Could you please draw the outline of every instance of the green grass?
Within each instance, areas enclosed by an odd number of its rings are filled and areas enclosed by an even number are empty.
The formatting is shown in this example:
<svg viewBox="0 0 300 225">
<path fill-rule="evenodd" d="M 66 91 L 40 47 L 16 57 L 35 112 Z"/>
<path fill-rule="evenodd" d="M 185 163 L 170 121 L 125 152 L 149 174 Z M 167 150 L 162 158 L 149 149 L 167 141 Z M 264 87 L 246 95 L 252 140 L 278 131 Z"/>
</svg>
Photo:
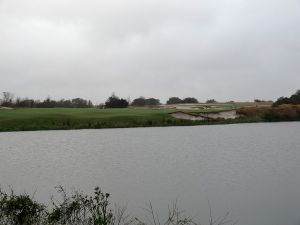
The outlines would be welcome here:
<svg viewBox="0 0 300 225">
<path fill-rule="evenodd" d="M 243 122 L 239 120 L 213 121 L 191 121 L 176 119 L 171 116 L 170 113 L 179 110 L 169 109 L 132 108 L 124 109 L 94 109 L 60 108 L 49 108 L 45 109 L 31 108 L 26 109 L 0 110 L 0 131 L 17 131 L 38 130 L 87 129 L 110 128 L 143 127 L 162 126 L 175 126 L 224 123 Z M 183 111 L 196 113 L 205 112 L 212 112 L 228 110 L 233 107 L 223 105 L 214 109 L 196 110 L 185 110 Z"/>
<path fill-rule="evenodd" d="M 5 110 L 0 110 L 0 131 L 10 131 L 33 130 L 67 129 L 99 128 L 131 127 L 148 126 L 157 126 L 167 124 L 169 119 L 173 120 L 169 114 L 172 110 L 137 109 L 76 109 L 54 108 L 52 109 L 27 109 Z"/>
</svg>

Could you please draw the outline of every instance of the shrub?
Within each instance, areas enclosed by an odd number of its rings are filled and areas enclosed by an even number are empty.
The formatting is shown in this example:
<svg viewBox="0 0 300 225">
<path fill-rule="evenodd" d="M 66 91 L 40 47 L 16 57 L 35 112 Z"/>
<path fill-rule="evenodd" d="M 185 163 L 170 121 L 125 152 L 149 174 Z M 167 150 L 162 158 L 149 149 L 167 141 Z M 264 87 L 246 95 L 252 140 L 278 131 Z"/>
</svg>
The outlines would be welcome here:
<svg viewBox="0 0 300 225">
<path fill-rule="evenodd" d="M 10 225 L 8 224 L 19 225 L 37 225 L 41 224 L 43 219 L 45 215 L 45 205 L 38 203 L 31 198 L 28 194 L 15 195 L 13 191 L 9 194 L 6 193 L 0 190 L 0 224 L 5 224 Z"/>
<path fill-rule="evenodd" d="M 146 217 L 150 216 L 151 219 L 146 222 L 142 221 L 141 219 L 135 218 L 126 213 L 126 208 L 122 207 L 116 207 L 114 211 L 110 207 L 109 199 L 110 195 L 101 191 L 100 187 L 95 187 L 93 195 L 85 195 L 81 192 L 77 191 L 73 191 L 69 196 L 61 186 L 56 189 L 60 195 L 59 199 L 51 198 L 51 204 L 49 208 L 35 201 L 32 197 L 27 194 L 16 195 L 12 190 L 10 194 L 8 194 L 0 190 L 0 224 L 3 225 L 131 225 L 158 225 L 162 224 L 167 225 L 194 225 L 198 224 L 191 218 L 183 214 L 183 211 L 179 210 L 175 201 L 171 207 L 170 207 L 165 221 L 161 221 L 151 203 L 149 205 L 146 209 Z M 213 220 L 211 210 L 210 213 L 210 220 L 209 225 L 217 224 L 221 225 L 230 224 L 236 224 L 229 220 L 228 219 L 228 213 L 214 220 Z"/>
<path fill-rule="evenodd" d="M 244 107 L 236 110 L 237 114 L 243 115 L 247 117 L 253 117 L 262 116 L 262 115 L 270 110 L 270 107 Z"/>
</svg>

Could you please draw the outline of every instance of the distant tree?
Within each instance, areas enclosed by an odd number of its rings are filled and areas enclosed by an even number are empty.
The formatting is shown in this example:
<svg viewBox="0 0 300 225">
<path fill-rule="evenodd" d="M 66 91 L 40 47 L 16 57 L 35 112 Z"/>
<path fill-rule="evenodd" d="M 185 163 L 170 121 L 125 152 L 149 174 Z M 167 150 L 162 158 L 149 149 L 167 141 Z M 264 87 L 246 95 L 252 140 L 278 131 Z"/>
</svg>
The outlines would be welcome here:
<svg viewBox="0 0 300 225">
<path fill-rule="evenodd" d="M 106 108 L 127 108 L 129 104 L 127 100 L 123 99 L 121 99 L 113 93 L 110 97 L 106 100 L 105 105 Z"/>
<path fill-rule="evenodd" d="M 183 102 L 183 100 L 178 97 L 170 97 L 167 101 L 166 103 L 169 104 L 179 104 Z"/>
<path fill-rule="evenodd" d="M 188 98 L 184 98 L 182 101 L 182 103 L 190 103 L 191 104 L 198 103 L 198 100 L 196 98 L 192 97 L 186 97 Z"/>
<path fill-rule="evenodd" d="M 105 108 L 105 104 L 104 103 L 100 103 L 97 107 L 97 108 L 104 109 Z"/>
<path fill-rule="evenodd" d="M 58 107 L 70 108 L 74 108 L 74 106 L 71 100 L 66 100 L 62 99 L 62 101 L 61 99 L 59 103 L 58 101 L 58 105 L 60 105 Z"/>
<path fill-rule="evenodd" d="M 117 108 L 127 108 L 129 105 L 128 101 L 125 99 L 121 98 L 119 101 L 119 107 Z"/>
<path fill-rule="evenodd" d="M 149 106 L 153 106 L 160 105 L 160 100 L 158 99 L 153 98 L 149 98 L 145 100 L 145 104 Z"/>
<path fill-rule="evenodd" d="M 93 108 L 94 106 L 92 102 L 90 101 L 92 100 L 88 100 L 87 107 L 89 108 Z"/>
<path fill-rule="evenodd" d="M 141 107 L 146 105 L 146 99 L 144 97 L 140 97 L 135 99 L 134 99 L 131 104 L 133 106 L 137 106 Z"/>
<path fill-rule="evenodd" d="M 218 102 L 214 99 L 210 99 L 205 102 L 209 104 L 213 103 L 217 103 Z"/>
<path fill-rule="evenodd" d="M 88 101 L 81 98 L 74 98 L 76 99 L 72 99 L 71 101 L 74 108 L 87 108 L 88 106 Z"/>
<path fill-rule="evenodd" d="M 297 92 L 290 97 L 290 100 L 291 104 L 300 104 L 300 90 L 297 91 Z"/>
<path fill-rule="evenodd" d="M 255 103 L 259 103 L 263 102 L 263 100 L 257 99 L 254 100 Z"/>
<path fill-rule="evenodd" d="M 48 96 L 45 100 L 37 105 L 39 108 L 52 108 L 56 107 L 56 101 L 53 100 L 49 97 Z"/>
<path fill-rule="evenodd" d="M 7 107 L 12 106 L 13 106 L 13 104 L 14 94 L 10 92 L 3 92 L 3 97 L 1 105 L 4 106 L 9 106 Z"/>
<path fill-rule="evenodd" d="M 300 104 L 300 90 L 299 90 L 297 91 L 296 92 L 296 93 L 292 95 L 288 98 L 289 97 L 282 97 L 278 98 L 276 102 L 272 105 L 274 106 L 278 106 L 284 104 L 293 104 L 295 105 Z"/>
<path fill-rule="evenodd" d="M 32 99 L 26 99 L 28 98 L 24 99 L 18 98 L 16 100 L 15 106 L 18 107 L 27 108 L 31 108 L 35 107 L 35 101 Z"/>
</svg>

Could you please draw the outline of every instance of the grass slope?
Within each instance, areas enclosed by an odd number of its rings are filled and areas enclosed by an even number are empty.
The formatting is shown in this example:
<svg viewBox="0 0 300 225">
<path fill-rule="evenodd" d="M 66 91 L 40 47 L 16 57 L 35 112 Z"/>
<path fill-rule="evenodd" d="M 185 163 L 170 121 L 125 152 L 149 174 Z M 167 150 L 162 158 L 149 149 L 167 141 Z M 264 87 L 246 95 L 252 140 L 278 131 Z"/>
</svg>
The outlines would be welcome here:
<svg viewBox="0 0 300 225">
<path fill-rule="evenodd" d="M 176 111 L 175 109 L 161 109 L 139 108 L 117 109 L 88 109 L 66 108 L 50 108 L 44 109 L 31 108 L 27 109 L 5 110 L 0 110 L 0 131 L 15 131 L 38 130 L 53 130 L 68 129 L 111 128 L 139 127 L 162 126 L 178 126 L 187 125 L 210 124 L 222 123 L 245 122 L 241 120 L 221 121 L 191 121 L 175 119 L 169 113 Z M 183 110 L 189 112 L 207 112 L 211 110 L 196 110 Z M 228 106 L 222 106 L 222 110 L 229 110 Z M 220 111 L 220 109 L 215 108 L 210 111 Z"/>
</svg>

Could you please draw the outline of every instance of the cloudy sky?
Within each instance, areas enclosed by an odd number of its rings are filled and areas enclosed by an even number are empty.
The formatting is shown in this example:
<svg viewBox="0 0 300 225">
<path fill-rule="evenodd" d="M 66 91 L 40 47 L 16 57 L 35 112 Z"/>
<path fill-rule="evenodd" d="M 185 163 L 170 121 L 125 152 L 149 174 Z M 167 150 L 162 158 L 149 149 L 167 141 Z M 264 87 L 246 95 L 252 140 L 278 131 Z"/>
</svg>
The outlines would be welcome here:
<svg viewBox="0 0 300 225">
<path fill-rule="evenodd" d="M 102 102 L 113 92 L 120 96 L 133 98 L 141 96 L 159 98 L 163 101 L 172 96 L 186 97 L 193 96 L 202 101 L 212 98 L 222 101 L 232 100 L 275 99 L 280 96 L 291 94 L 300 88 L 300 0 L 118 0 L 0 0 L 0 91 L 9 91 L 18 96 L 43 99 L 49 96 L 55 99 L 79 97 L 91 99 L 96 103 Z"/>
</svg>

